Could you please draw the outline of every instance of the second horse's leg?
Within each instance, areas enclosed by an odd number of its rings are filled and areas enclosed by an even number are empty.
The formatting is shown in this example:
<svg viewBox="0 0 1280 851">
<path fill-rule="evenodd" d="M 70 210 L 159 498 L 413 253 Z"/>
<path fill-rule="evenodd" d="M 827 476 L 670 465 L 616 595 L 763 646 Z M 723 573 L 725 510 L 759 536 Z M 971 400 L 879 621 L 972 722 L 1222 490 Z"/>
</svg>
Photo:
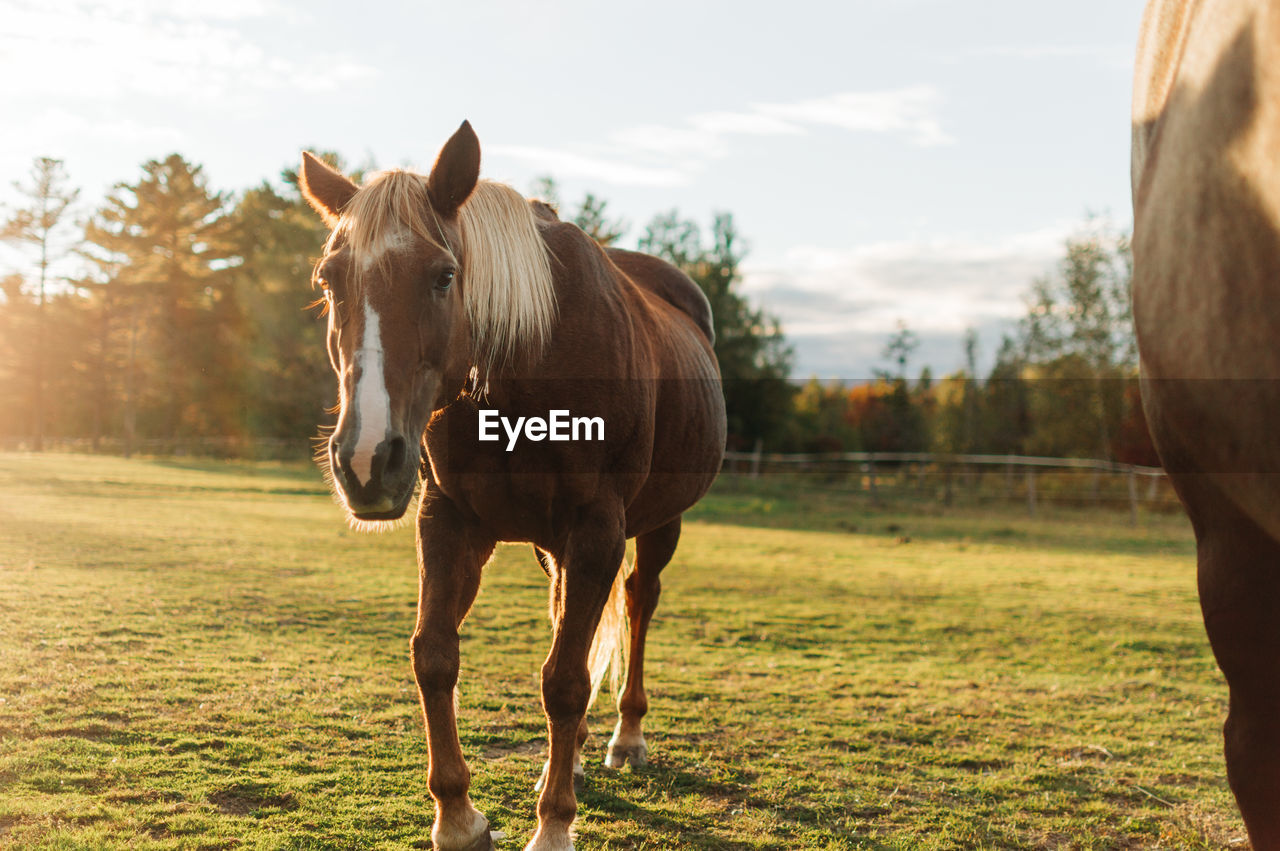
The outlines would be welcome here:
<svg viewBox="0 0 1280 851">
<path fill-rule="evenodd" d="M 1230 689 L 1229 712 L 1223 731 L 1228 778 L 1255 849 L 1280 849 L 1280 623 L 1275 615 L 1280 609 L 1280 545 L 1222 493 L 1204 482 L 1182 481 L 1180 489 L 1196 528 L 1198 543 L 1198 581 L 1205 624 L 1213 651 Z"/>
</svg>

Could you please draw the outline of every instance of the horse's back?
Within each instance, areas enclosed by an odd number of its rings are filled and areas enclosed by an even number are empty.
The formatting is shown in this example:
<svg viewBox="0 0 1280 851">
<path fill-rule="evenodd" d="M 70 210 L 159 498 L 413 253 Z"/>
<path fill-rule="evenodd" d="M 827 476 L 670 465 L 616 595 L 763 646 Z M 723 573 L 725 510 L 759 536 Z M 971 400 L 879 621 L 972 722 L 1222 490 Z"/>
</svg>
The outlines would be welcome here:
<svg viewBox="0 0 1280 851">
<path fill-rule="evenodd" d="M 690 277 L 668 262 L 648 254 L 609 247 L 606 252 L 610 260 L 633 281 L 678 309 L 690 318 L 710 343 L 714 344 L 715 339 L 711 307 L 704 293 Z"/>
<path fill-rule="evenodd" d="M 1155 0 L 1147 8 L 1136 69 L 1133 118 L 1134 256 L 1134 316 L 1142 360 L 1144 401 L 1156 446 L 1183 493 L 1204 487 L 1228 498 L 1273 536 L 1280 537 L 1280 443 L 1275 437 L 1280 410 L 1280 222 L 1280 3 L 1249 0 Z"/>
<path fill-rule="evenodd" d="M 567 471 L 546 484 L 562 503 L 595 499 L 616 491 L 626 509 L 626 536 L 633 537 L 666 525 L 701 498 L 719 473 L 725 446 L 726 418 L 719 371 L 711 341 L 711 312 L 704 296 L 691 279 L 664 261 L 634 252 L 602 249 L 577 226 L 560 221 L 552 208 L 540 203 L 532 206 L 543 239 L 553 259 L 559 314 L 551 346 L 538 363 L 535 377 L 544 391 L 537 405 L 551 405 L 547 392 L 556 394 L 554 407 L 589 412 L 604 419 L 606 439 L 600 444 L 542 443 L 523 452 L 557 457 L 539 461 L 539 469 Z M 519 409 L 510 402 L 512 414 L 538 413 Z"/>
<path fill-rule="evenodd" d="M 650 254 L 612 247 L 604 247 L 604 251 L 611 263 L 629 279 L 646 291 L 657 296 L 689 317 L 703 334 L 709 343 L 714 344 L 715 338 L 711 307 L 704 293 L 690 277 L 670 263 Z M 556 231 L 564 234 L 567 228 L 581 231 L 575 226 L 570 226 L 561 220 L 555 208 L 546 202 L 535 199 L 529 202 L 534 215 L 542 224 L 544 236 Z"/>
</svg>

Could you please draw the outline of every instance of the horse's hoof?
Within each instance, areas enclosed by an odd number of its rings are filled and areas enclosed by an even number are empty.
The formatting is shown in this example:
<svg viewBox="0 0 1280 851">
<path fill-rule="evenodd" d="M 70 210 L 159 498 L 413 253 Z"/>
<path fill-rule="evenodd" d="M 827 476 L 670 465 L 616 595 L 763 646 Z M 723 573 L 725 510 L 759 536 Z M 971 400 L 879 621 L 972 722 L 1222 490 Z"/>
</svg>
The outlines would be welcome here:
<svg viewBox="0 0 1280 851">
<path fill-rule="evenodd" d="M 573 851 L 574 847 L 573 841 L 567 830 L 553 831 L 545 831 L 540 827 L 531 841 L 525 846 L 525 851 Z"/>
<path fill-rule="evenodd" d="M 454 845 L 449 839 L 439 836 L 433 831 L 432 842 L 434 848 L 450 851 L 495 851 L 495 842 L 504 838 L 504 834 L 499 831 L 491 831 L 487 820 L 481 813 L 476 813 L 477 820 L 482 824 L 479 831 L 474 838 L 459 845 Z"/>
<path fill-rule="evenodd" d="M 492 832 L 487 829 L 481 833 L 473 842 L 464 849 L 464 851 L 496 851 L 495 844 L 495 838 L 499 839 L 504 837 L 500 832 Z"/>
<path fill-rule="evenodd" d="M 642 742 L 631 746 L 623 746 L 615 745 L 610 747 L 605 759 L 605 765 L 611 768 L 620 769 L 628 765 L 635 769 L 647 765 L 647 746 Z"/>
</svg>

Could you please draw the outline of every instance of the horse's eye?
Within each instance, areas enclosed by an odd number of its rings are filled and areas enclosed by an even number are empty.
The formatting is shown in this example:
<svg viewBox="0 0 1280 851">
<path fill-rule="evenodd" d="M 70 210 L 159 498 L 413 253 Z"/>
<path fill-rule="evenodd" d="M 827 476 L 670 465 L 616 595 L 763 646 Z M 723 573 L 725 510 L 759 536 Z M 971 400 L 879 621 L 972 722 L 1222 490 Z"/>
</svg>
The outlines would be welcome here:
<svg viewBox="0 0 1280 851">
<path fill-rule="evenodd" d="M 441 291 L 447 291 L 453 283 L 455 278 L 455 270 L 449 269 L 441 273 L 436 282 L 437 289 Z"/>
</svg>

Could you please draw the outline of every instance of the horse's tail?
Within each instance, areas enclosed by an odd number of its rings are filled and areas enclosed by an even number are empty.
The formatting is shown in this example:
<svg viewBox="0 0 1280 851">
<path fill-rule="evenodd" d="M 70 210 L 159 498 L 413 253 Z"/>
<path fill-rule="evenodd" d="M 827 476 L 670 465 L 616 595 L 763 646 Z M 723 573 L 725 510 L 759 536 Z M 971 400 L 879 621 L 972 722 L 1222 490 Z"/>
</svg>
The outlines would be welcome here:
<svg viewBox="0 0 1280 851">
<path fill-rule="evenodd" d="M 590 672 L 592 703 L 598 694 L 607 672 L 609 676 L 610 689 L 613 694 L 618 694 L 620 682 L 625 673 L 629 648 L 629 621 L 627 616 L 625 598 L 625 583 L 633 568 L 624 557 L 604 608 L 589 651 L 588 662 Z"/>
</svg>

